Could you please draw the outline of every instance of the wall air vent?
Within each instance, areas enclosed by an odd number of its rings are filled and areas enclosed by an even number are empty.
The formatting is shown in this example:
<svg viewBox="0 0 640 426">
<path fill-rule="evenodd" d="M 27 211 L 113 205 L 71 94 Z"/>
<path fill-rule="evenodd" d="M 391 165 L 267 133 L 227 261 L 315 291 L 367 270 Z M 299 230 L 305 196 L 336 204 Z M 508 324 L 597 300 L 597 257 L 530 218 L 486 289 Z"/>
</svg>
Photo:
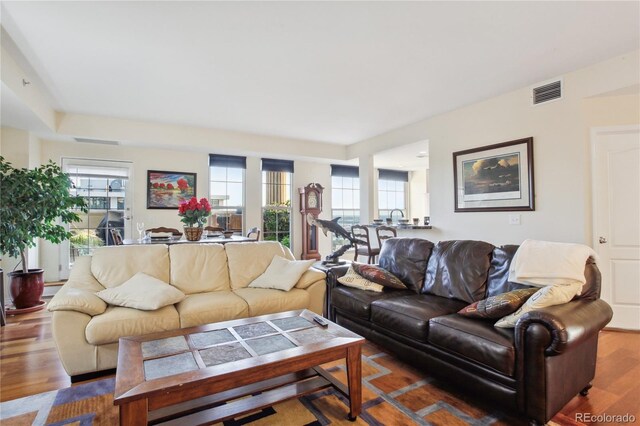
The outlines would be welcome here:
<svg viewBox="0 0 640 426">
<path fill-rule="evenodd" d="M 562 80 L 555 80 L 557 81 L 548 82 L 542 85 L 533 88 L 532 93 L 533 105 L 536 105 L 560 99 L 562 98 Z"/>
<path fill-rule="evenodd" d="M 107 140 L 102 140 L 86 138 L 74 138 L 77 142 L 86 143 L 90 143 L 108 145 L 117 145 L 121 144 L 117 141 Z"/>
</svg>

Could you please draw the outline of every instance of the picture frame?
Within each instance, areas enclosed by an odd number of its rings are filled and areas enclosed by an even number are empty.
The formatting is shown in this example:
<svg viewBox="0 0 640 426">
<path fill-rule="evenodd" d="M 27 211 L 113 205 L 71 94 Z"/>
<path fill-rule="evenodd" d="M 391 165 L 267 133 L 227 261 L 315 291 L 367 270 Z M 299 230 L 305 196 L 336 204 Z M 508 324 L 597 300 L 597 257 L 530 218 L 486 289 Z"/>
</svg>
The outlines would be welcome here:
<svg viewBox="0 0 640 426">
<path fill-rule="evenodd" d="M 147 172 L 147 209 L 178 209 L 180 202 L 188 200 L 197 194 L 197 174 L 188 172 L 149 170 Z"/>
<path fill-rule="evenodd" d="M 455 212 L 535 211 L 534 176 L 533 145 L 533 137 L 510 141 L 456 152 L 453 153 L 454 180 L 454 192 Z"/>
</svg>

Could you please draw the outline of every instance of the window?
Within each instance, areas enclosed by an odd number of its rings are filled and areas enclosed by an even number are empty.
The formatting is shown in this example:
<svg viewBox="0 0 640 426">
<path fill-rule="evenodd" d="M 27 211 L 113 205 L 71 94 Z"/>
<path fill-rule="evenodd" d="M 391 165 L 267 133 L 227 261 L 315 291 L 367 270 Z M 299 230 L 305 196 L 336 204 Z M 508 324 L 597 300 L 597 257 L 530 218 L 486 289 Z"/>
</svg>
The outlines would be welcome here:
<svg viewBox="0 0 640 426">
<path fill-rule="evenodd" d="M 340 217 L 339 224 L 348 231 L 351 231 L 352 225 L 358 224 L 360 220 L 360 199 L 359 174 L 358 167 L 350 166 L 346 166 L 332 165 L 332 186 L 331 190 L 332 198 L 332 218 Z M 343 238 L 337 237 L 332 233 L 332 250 L 336 250 L 343 245 L 349 243 Z"/>
<path fill-rule="evenodd" d="M 77 212 L 80 217 L 80 221 L 71 224 L 69 229 L 72 235 L 69 240 L 68 259 L 68 267 L 72 266 L 78 256 L 91 255 L 96 247 L 115 244 L 111 234 L 112 229 L 117 231 L 124 239 L 127 235 L 125 224 L 125 217 L 127 189 L 129 180 L 129 165 L 124 163 L 94 160 L 63 158 L 62 163 L 64 172 L 69 174 L 72 183 L 71 194 L 83 197 L 88 207 L 88 213 Z"/>
<path fill-rule="evenodd" d="M 408 172 L 380 169 L 378 183 L 378 212 L 379 218 L 384 219 L 390 217 L 391 211 L 395 209 L 402 211 L 402 215 L 395 215 L 395 217 L 401 216 L 406 217 L 407 213 L 407 204 L 406 199 L 408 180 Z"/>
<path fill-rule="evenodd" d="M 212 208 L 212 222 L 213 226 L 219 226 L 227 230 L 233 231 L 237 234 L 242 234 L 244 230 L 245 195 L 245 181 L 246 157 L 220 155 L 210 154 L 210 200 Z"/>
<path fill-rule="evenodd" d="M 291 248 L 291 205 L 292 189 L 293 161 L 266 159 L 262 159 L 262 219 L 263 239 L 269 241 L 279 241 L 285 246 Z"/>
</svg>

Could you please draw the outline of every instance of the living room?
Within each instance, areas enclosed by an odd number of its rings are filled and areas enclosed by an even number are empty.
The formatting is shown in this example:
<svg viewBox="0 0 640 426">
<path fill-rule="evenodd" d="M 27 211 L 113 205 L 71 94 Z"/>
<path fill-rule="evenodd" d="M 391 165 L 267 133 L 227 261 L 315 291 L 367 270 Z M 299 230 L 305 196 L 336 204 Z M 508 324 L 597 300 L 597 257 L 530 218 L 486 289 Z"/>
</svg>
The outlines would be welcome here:
<svg viewBox="0 0 640 426">
<path fill-rule="evenodd" d="M 601 255 L 600 233 L 593 148 L 600 129 L 618 131 L 640 125 L 640 44 L 637 2 L 515 3 L 366 2 L 356 3 L 126 3 L 2 2 L 2 132 L 0 154 L 17 167 L 34 167 L 52 160 L 59 164 L 76 159 L 128 164 L 131 193 L 126 238 L 138 238 L 134 224 L 182 228 L 176 209 L 149 209 L 148 171 L 177 171 L 195 174 L 197 198 L 212 198 L 211 154 L 245 157 L 241 235 L 254 226 L 264 229 L 263 158 L 291 161 L 289 245 L 296 260 L 303 256 L 303 220 L 298 189 L 315 182 L 324 187 L 321 219 L 333 219 L 332 165 L 359 167 L 358 219 L 368 225 L 380 215 L 378 168 L 408 173 L 405 218 L 430 216 L 432 227 L 420 235 L 433 242 L 462 239 L 486 241 L 494 245 L 519 244 L 528 239 L 587 245 Z M 532 204 L 515 211 L 457 211 L 453 155 L 457 152 L 533 137 Z M 68 279 L 68 247 L 43 241 L 30 251 L 30 267 L 44 267 L 46 282 Z M 561 80 L 561 98 L 534 106 L 532 89 Z M 637 334 L 629 334 L 621 344 L 619 361 L 639 358 Z M 323 257 L 335 250 L 331 235 L 318 234 L 318 251 Z M 393 152 L 404 152 L 407 163 L 424 151 L 416 170 L 398 161 Z M 632 306 L 638 299 L 628 282 L 619 289 Z M 7 332 L 3 329 L 2 359 L 12 351 Z M 2 258 L 5 275 L 16 266 L 16 259 Z M 603 299 L 612 304 L 607 282 L 603 277 Z M 617 393 L 621 400 L 635 388 L 631 384 Z M 639 378 L 638 364 L 631 364 L 629 377 Z M 8 327 L 20 325 L 20 316 L 8 317 Z M 596 378 L 607 384 L 616 380 L 598 375 L 608 372 L 598 370 Z M 25 396 L 57 389 L 35 387 Z M 633 195 L 625 201 L 632 208 Z M 23 365 L 30 365 L 28 351 Z"/>
</svg>

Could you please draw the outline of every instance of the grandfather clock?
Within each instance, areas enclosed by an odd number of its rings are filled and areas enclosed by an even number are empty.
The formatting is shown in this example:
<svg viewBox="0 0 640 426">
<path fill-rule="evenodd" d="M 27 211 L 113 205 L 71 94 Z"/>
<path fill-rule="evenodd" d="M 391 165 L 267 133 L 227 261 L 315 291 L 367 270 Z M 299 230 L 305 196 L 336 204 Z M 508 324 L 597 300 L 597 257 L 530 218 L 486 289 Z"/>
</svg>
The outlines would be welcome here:
<svg viewBox="0 0 640 426">
<path fill-rule="evenodd" d="M 315 259 L 319 260 L 321 257 L 318 251 L 318 231 L 316 226 L 312 225 L 308 222 L 307 215 L 310 214 L 316 219 L 322 211 L 322 199 L 323 187 L 317 183 L 312 183 L 299 189 L 300 197 L 300 211 L 302 215 L 302 241 L 303 245 L 302 254 L 302 259 Z"/>
</svg>

